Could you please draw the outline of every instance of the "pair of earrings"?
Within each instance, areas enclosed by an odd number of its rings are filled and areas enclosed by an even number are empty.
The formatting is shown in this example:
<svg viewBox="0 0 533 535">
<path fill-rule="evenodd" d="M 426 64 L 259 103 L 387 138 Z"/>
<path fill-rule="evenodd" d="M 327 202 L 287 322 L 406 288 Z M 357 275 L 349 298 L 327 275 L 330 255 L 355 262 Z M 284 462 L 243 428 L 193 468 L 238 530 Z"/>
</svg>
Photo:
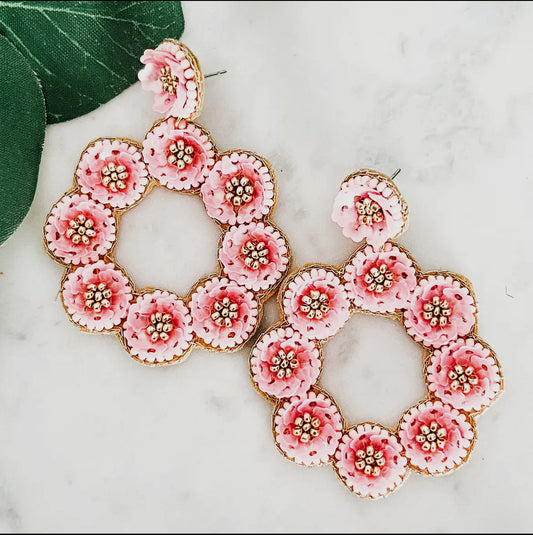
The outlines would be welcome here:
<svg viewBox="0 0 533 535">
<path fill-rule="evenodd" d="M 143 87 L 156 93 L 154 109 L 166 116 L 151 127 L 142 143 L 125 138 L 100 138 L 87 145 L 75 170 L 73 186 L 49 212 L 43 233 L 49 255 L 66 267 L 61 284 L 62 303 L 70 319 L 84 331 L 115 334 L 133 359 L 148 365 L 164 365 L 183 361 L 196 346 L 224 353 L 242 348 L 258 328 L 264 302 L 279 289 L 278 298 L 282 319 L 259 338 L 250 355 L 250 375 L 255 388 L 275 405 L 272 424 L 274 439 L 283 456 L 306 467 L 329 463 L 349 489 L 363 497 L 379 498 L 396 489 L 411 471 L 434 475 L 449 472 L 467 461 L 476 439 L 475 419 L 504 389 L 500 368 L 493 350 L 477 336 L 477 304 L 468 279 L 449 272 L 422 271 L 406 249 L 391 241 L 407 229 L 408 207 L 391 177 L 365 168 L 345 178 L 334 203 L 333 217 L 347 238 L 364 243 L 340 266 L 309 264 L 288 275 L 292 258 L 287 238 L 270 218 L 276 201 L 276 180 L 273 168 L 265 158 L 247 150 L 218 151 L 208 131 L 193 120 L 201 113 L 205 82 L 197 59 L 183 43 L 168 39 L 154 50 L 147 50 L 140 60 L 146 65 L 138 75 Z M 324 344 L 356 313 L 378 314 L 403 322 L 408 334 L 424 348 L 424 368 L 427 398 L 405 412 L 395 429 L 369 422 L 347 426 L 333 398 L 319 386 Z M 221 226 L 217 272 L 199 280 L 184 297 L 156 288 L 138 288 L 113 257 L 121 215 L 142 200 L 156 186 L 200 196 L 208 215 Z"/>
</svg>

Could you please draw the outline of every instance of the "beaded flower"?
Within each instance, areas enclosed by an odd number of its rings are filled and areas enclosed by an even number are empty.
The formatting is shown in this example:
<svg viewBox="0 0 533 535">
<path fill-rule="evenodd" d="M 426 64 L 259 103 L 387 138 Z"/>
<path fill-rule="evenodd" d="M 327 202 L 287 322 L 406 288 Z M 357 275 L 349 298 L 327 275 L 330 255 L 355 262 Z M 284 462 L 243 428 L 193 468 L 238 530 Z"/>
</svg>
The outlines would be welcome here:
<svg viewBox="0 0 533 535">
<path fill-rule="evenodd" d="M 110 209 L 85 195 L 74 194 L 65 196 L 55 205 L 47 219 L 45 227 L 45 238 L 48 249 L 56 259 L 66 264 L 78 265 L 94 262 L 107 253 L 115 241 L 116 227 L 116 221 Z"/>
<path fill-rule="evenodd" d="M 150 49 L 145 51 L 140 60 L 145 66 L 137 75 L 144 89 L 155 93 L 154 106 L 154 111 L 169 116 L 185 118 L 194 118 L 199 115 L 203 101 L 203 90 L 204 80 L 197 59 L 184 44 L 173 40 L 166 40 L 154 50 Z"/>
<path fill-rule="evenodd" d="M 138 296 L 136 300 L 129 307 L 128 314 L 123 326 L 124 340 L 132 356 L 143 362 L 168 362 L 180 360 L 185 356 L 193 340 L 192 321 L 190 313 L 185 303 L 174 294 L 166 291 L 156 290 Z"/>
<path fill-rule="evenodd" d="M 69 274 L 63 283 L 61 295 L 68 313 L 74 322 L 90 331 L 99 331 L 113 329 L 121 323 L 128 311 L 129 304 L 132 298 L 132 289 L 129 281 L 122 271 L 113 264 L 99 260 L 95 263 L 79 267 Z"/>
<path fill-rule="evenodd" d="M 249 289 L 256 292 L 267 290 L 278 282 L 286 272 L 289 264 L 289 253 L 286 240 L 278 230 L 271 226 L 267 226 L 261 221 L 231 227 L 224 236 L 219 252 L 219 259 L 223 267 L 224 272 L 228 277 Z"/>
<path fill-rule="evenodd" d="M 356 242 L 366 239 L 367 243 L 377 249 L 387 241 L 396 237 L 406 228 L 408 215 L 407 207 L 394 183 L 386 176 L 374 171 L 363 169 L 349 176 L 343 183 L 334 203 L 332 219 L 340 225 L 344 235 Z"/>
<path fill-rule="evenodd" d="M 375 313 L 392 313 L 406 307 L 412 292 L 417 283 L 415 266 L 407 254 L 388 241 L 379 251 L 375 251 L 371 246 L 365 246 L 357 251 L 344 270 L 345 287 L 349 298 L 355 307 Z"/>
<path fill-rule="evenodd" d="M 493 401 L 504 388 L 501 371 L 493 351 L 477 336 L 477 307 L 471 286 L 465 278 L 446 272 L 424 272 L 414 261 L 406 249 L 390 241 L 377 242 L 405 229 L 407 208 L 397 189 L 385 175 L 365 169 L 350 176 L 343 184 L 336 200 L 336 211 L 340 199 L 347 200 L 346 193 L 358 181 L 373 187 L 397 208 L 401 217 L 382 227 L 378 216 L 379 225 L 367 234 L 357 234 L 358 238 L 366 237 L 366 241 L 352 253 L 342 266 L 306 265 L 292 273 L 279 290 L 280 321 L 258 339 L 250 355 L 250 376 L 255 387 L 266 399 L 275 404 L 273 429 L 276 443 L 283 455 L 297 463 L 311 466 L 330 462 L 344 484 L 356 495 L 376 499 L 396 491 L 411 471 L 432 475 L 449 472 L 467 460 L 473 448 L 475 435 L 475 417 Z M 377 423 L 367 422 L 347 427 L 335 400 L 321 389 L 320 382 L 325 343 L 345 325 L 350 316 L 358 313 L 380 315 L 403 323 L 408 334 L 423 348 L 427 391 L 426 397 L 403 414 L 398 424 L 389 429 Z M 320 425 L 308 407 L 308 400 L 320 396 L 335 415 L 339 433 L 328 435 L 327 445 L 319 441 L 310 443 L 313 436 L 319 438 Z M 345 229 L 354 229 L 363 223 L 357 210 L 347 209 L 340 214 Z M 388 214 L 385 202 L 376 195 L 373 200 Z"/>
<path fill-rule="evenodd" d="M 503 386 L 498 363 L 492 350 L 485 344 L 473 338 L 455 340 L 446 346 L 434 351 L 427 369 L 427 380 L 429 390 L 437 397 L 455 408 L 466 412 L 481 411 L 500 393 Z"/>
<path fill-rule="evenodd" d="M 416 341 L 421 342 L 426 346 L 438 348 L 461 336 L 467 335 L 475 324 L 476 320 L 476 307 L 474 299 L 468 287 L 454 276 L 436 275 L 430 275 L 426 278 L 421 278 L 411 296 L 409 304 L 404 315 L 404 322 L 408 332 Z"/>
<path fill-rule="evenodd" d="M 303 394 L 317 381 L 321 367 L 320 351 L 314 342 L 309 340 L 290 327 L 269 330 L 254 347 L 250 363 L 252 378 L 258 389 L 268 395 L 277 398 L 286 398 Z"/>
<path fill-rule="evenodd" d="M 143 157 L 147 164 L 150 174 L 162 185 L 170 189 L 183 190 L 189 190 L 197 188 L 204 182 L 215 162 L 215 149 L 208 133 L 194 123 L 183 119 L 170 118 L 157 123 L 148 133 L 143 143 Z"/>
<path fill-rule="evenodd" d="M 457 467 L 466 460 L 473 444 L 474 434 L 473 426 L 465 414 L 440 401 L 429 401 L 412 408 L 403 417 L 399 425 L 398 436 L 405 450 L 411 466 L 418 470 L 425 471 L 432 474 L 443 473 Z"/>
<path fill-rule="evenodd" d="M 201 188 L 201 193 L 208 215 L 223 224 L 235 225 L 262 219 L 269 214 L 274 205 L 275 199 L 273 172 L 267 162 L 254 154 L 237 151 L 220 155 Z"/>
<path fill-rule="evenodd" d="M 273 169 L 265 159 L 248 152 L 219 153 L 208 131 L 192 120 L 200 113 L 203 91 L 203 78 L 197 61 L 189 50 L 179 42 L 167 40 L 155 49 L 146 51 L 142 59 L 145 66 L 139 75 L 144 87 L 155 92 L 155 108 L 168 116 L 152 125 L 142 144 L 125 138 L 100 138 L 90 143 L 82 152 L 75 174 L 73 187 L 61 198 L 48 215 L 44 230 L 45 244 L 51 256 L 66 267 L 61 296 L 64 307 L 71 320 L 85 331 L 108 332 L 117 336 L 131 357 L 144 365 L 164 365 L 183 361 L 195 347 L 224 352 L 237 350 L 245 344 L 257 329 L 263 302 L 276 287 L 289 268 L 291 257 L 287 240 L 269 217 L 274 204 L 276 185 Z M 215 218 L 222 234 L 217 255 L 220 261 L 216 273 L 199 280 L 184 297 L 166 290 L 137 287 L 113 258 L 122 214 L 143 199 L 156 187 L 198 195 L 210 216 Z M 229 207 L 233 217 L 220 217 Z M 302 370 L 298 375 L 305 384 L 305 374 Z M 301 353 L 303 371 L 306 354 Z M 199 188 L 210 183 L 201 193 Z"/>
<path fill-rule="evenodd" d="M 97 140 L 89 145 L 82 154 L 76 173 L 78 183 L 82 192 L 89 195 L 96 201 L 109 205 L 114 208 L 124 208 L 133 204 L 139 200 L 144 192 L 148 183 L 148 172 L 139 149 L 135 144 L 117 139 L 104 139 Z"/>
<path fill-rule="evenodd" d="M 346 292 L 338 277 L 334 271 L 321 268 L 311 268 L 301 272 L 284 284 L 282 296 L 282 304 L 284 313 L 290 324 L 308 338 L 324 339 L 336 334 L 349 318 L 350 306 Z"/>
<path fill-rule="evenodd" d="M 403 481 L 407 474 L 407 461 L 404 455 L 403 449 L 396 436 L 381 426 L 367 423 L 345 431 L 341 443 L 335 454 L 335 460 L 334 467 L 339 476 L 350 489 L 361 497 L 379 498 L 396 489 Z"/>
<path fill-rule="evenodd" d="M 341 416 L 333 401 L 320 391 L 311 390 L 302 396 L 295 396 L 281 405 L 274 415 L 275 442 L 286 457 L 300 464 L 311 466 L 329 462 L 335 453 L 341 437 L 343 425 Z"/>
<path fill-rule="evenodd" d="M 226 278 L 214 277 L 198 285 L 190 298 L 190 304 L 193 321 L 193 328 L 196 335 L 202 343 L 211 348 L 224 349 L 231 349 L 244 343 L 255 329 L 258 321 L 258 304 L 253 293 L 236 283 Z"/>
</svg>

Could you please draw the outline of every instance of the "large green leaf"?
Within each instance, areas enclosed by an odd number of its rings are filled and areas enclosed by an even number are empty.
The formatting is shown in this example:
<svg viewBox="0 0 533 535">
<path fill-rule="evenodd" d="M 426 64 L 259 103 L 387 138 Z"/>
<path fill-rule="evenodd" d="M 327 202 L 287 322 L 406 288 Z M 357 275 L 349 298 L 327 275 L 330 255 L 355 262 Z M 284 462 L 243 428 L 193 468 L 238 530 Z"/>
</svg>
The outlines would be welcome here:
<svg viewBox="0 0 533 535">
<path fill-rule="evenodd" d="M 0 244 L 4 242 L 20 224 L 28 211 L 34 196 L 44 137 L 46 114 L 43 96 L 39 82 L 29 64 L 19 51 L 8 41 L 0 35 L 0 70 L 2 77 L 0 85 L 0 104 L 1 108 L 0 129 Z"/>
<path fill-rule="evenodd" d="M 111 99 L 136 81 L 136 76 L 140 67 L 139 59 L 145 49 L 155 47 L 165 38 L 180 38 L 185 25 L 180 1 L 108 1 L 0 1 L 0 33 L 6 37 L 22 52 L 41 81 L 47 105 L 48 122 L 53 123 L 71 119 L 88 112 Z"/>
</svg>

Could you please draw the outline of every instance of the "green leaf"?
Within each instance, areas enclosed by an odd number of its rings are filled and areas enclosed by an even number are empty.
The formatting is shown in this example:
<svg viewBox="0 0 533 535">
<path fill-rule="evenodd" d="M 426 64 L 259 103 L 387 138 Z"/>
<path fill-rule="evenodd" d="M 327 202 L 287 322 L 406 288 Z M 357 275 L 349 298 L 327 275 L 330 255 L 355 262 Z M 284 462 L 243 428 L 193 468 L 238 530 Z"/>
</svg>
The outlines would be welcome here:
<svg viewBox="0 0 533 535">
<path fill-rule="evenodd" d="M 27 213 L 34 197 L 44 137 L 46 117 L 45 103 L 39 82 L 26 59 L 9 41 L 0 35 L 0 70 L 2 77 L 0 88 L 1 117 L 0 122 L 0 245 L 18 228 Z"/>
<path fill-rule="evenodd" d="M 180 1 L 108 1 L 0 1 L 0 33 L 9 39 L 26 58 L 41 81 L 47 105 L 48 123 L 55 123 L 71 119 L 89 112 L 111 99 L 135 82 L 141 66 L 138 60 L 146 48 L 154 48 L 165 38 L 180 38 L 185 25 Z"/>
</svg>

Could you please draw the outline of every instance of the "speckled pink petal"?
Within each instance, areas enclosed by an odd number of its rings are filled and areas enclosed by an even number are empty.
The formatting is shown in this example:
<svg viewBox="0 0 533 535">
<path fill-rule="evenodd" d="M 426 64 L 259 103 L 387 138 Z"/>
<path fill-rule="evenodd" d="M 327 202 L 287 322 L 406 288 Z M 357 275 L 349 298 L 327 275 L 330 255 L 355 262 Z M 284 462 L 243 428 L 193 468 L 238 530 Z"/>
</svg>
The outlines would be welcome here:
<svg viewBox="0 0 533 535">
<path fill-rule="evenodd" d="M 183 301 L 176 295 L 167 291 L 156 290 L 141 295 L 131 304 L 123 327 L 124 339 L 132 356 L 147 364 L 175 362 L 182 360 L 187 355 L 193 340 L 192 322 L 189 310 Z M 159 339 L 153 342 L 147 328 L 151 325 L 151 316 L 156 313 L 167 314 L 171 316 L 172 330 L 168 334 L 168 340 Z"/>
<path fill-rule="evenodd" d="M 364 423 L 345 431 L 335 455 L 335 461 L 334 466 L 340 477 L 350 490 L 362 497 L 380 498 L 397 489 L 403 481 L 407 475 L 407 460 L 404 455 L 404 451 L 396 436 L 386 429 L 376 424 Z M 365 473 L 365 467 L 370 466 L 369 473 Z M 380 466 L 376 463 L 378 459 Z"/>
<path fill-rule="evenodd" d="M 396 246 L 387 241 L 379 251 L 375 251 L 370 245 L 360 249 L 346 266 L 344 271 L 345 287 L 350 299 L 355 306 L 364 310 L 379 313 L 393 313 L 405 308 L 408 304 L 411 293 L 417 284 L 416 273 L 412 260 Z M 372 270 L 378 270 L 385 265 L 385 273 L 378 272 L 377 279 L 371 274 Z M 389 281 L 390 287 L 383 286 Z M 366 282 L 368 276 L 371 283 Z"/>
<path fill-rule="evenodd" d="M 262 222 L 254 222 L 232 227 L 224 235 L 219 254 L 219 259 L 227 276 L 241 285 L 255 292 L 270 290 L 281 278 L 288 268 L 289 260 L 289 253 L 286 241 L 279 230 Z M 254 265 L 252 252 L 260 259 L 264 259 L 266 263 L 262 263 L 258 260 Z M 254 248 L 249 251 L 246 244 L 252 244 Z M 261 250 L 254 249 L 260 244 Z"/>
<path fill-rule="evenodd" d="M 132 290 L 129 280 L 115 264 L 100 260 L 94 263 L 79 267 L 67 276 L 62 287 L 62 299 L 68 313 L 74 322 L 90 331 L 105 331 L 110 330 L 118 326 L 126 316 L 132 296 Z M 97 311 L 87 305 L 88 301 L 86 295 L 89 285 L 97 286 L 104 283 L 106 288 L 110 290 L 109 306 Z"/>
<path fill-rule="evenodd" d="M 115 240 L 116 234 L 116 222 L 110 209 L 85 195 L 74 194 L 65 196 L 54 206 L 47 220 L 45 227 L 45 237 L 48 249 L 57 259 L 66 264 L 71 264 L 75 265 L 95 262 L 111 248 Z M 92 229 L 95 233 L 88 244 L 81 242 L 77 244 L 67 237 L 71 222 L 81 215 L 94 223 Z"/>
<path fill-rule="evenodd" d="M 473 423 L 465 414 L 450 406 L 439 401 L 430 401 L 418 405 L 412 408 L 405 414 L 400 422 L 398 433 L 400 441 L 405 449 L 406 454 L 411 466 L 418 470 L 432 474 L 444 473 L 457 467 L 466 460 L 473 445 L 474 435 Z M 443 444 L 434 451 L 423 449 L 423 443 L 416 437 L 425 436 L 423 426 L 431 427 L 432 423 L 436 423 L 437 433 L 443 428 L 445 433 Z"/>
<path fill-rule="evenodd" d="M 501 392 L 503 381 L 498 363 L 492 350 L 482 342 L 472 338 L 461 338 L 438 350 L 435 350 L 427 370 L 427 381 L 430 392 L 445 402 L 457 409 L 469 412 L 479 412 L 488 406 L 497 396 Z"/>
<path fill-rule="evenodd" d="M 325 339 L 332 336 L 338 332 L 349 318 L 350 312 L 349 300 L 343 285 L 336 274 L 330 270 L 322 268 L 311 268 L 300 272 L 286 285 L 282 300 L 284 314 L 289 324 L 309 339 Z M 303 299 L 314 290 L 327 295 L 328 309 L 321 318 L 308 318 L 307 313 L 302 311 Z"/>
<path fill-rule="evenodd" d="M 269 331 L 260 338 L 253 350 L 250 362 L 252 378 L 258 389 L 267 395 L 277 398 L 287 398 L 297 395 L 303 395 L 316 383 L 321 369 L 321 363 L 320 352 L 315 342 L 309 340 L 290 327 L 280 327 L 280 328 Z M 279 356 L 280 350 L 287 354 L 294 353 L 294 357 L 290 362 L 294 367 L 288 367 L 291 371 L 290 375 L 286 375 L 284 370 L 281 378 L 279 372 L 280 366 L 272 361 Z"/>
<path fill-rule="evenodd" d="M 308 466 L 314 466 L 329 462 L 335 453 L 341 437 L 343 428 L 341 415 L 333 401 L 323 393 L 319 391 L 311 390 L 305 394 L 293 397 L 282 404 L 274 415 L 275 437 L 278 446 L 285 456 L 294 462 Z M 298 418 L 302 417 L 308 413 L 312 419 L 319 419 L 318 435 L 307 442 L 303 442 L 300 437 L 294 434 L 295 424 Z"/>
<path fill-rule="evenodd" d="M 252 292 L 225 277 L 214 277 L 204 281 L 196 287 L 190 298 L 190 304 L 193 329 L 198 338 L 207 346 L 218 349 L 233 349 L 246 342 L 257 326 L 259 304 Z M 218 325 L 212 316 L 216 312 L 215 304 L 221 301 L 226 297 L 237 306 L 237 317 L 231 320 L 231 326 Z"/>
</svg>

